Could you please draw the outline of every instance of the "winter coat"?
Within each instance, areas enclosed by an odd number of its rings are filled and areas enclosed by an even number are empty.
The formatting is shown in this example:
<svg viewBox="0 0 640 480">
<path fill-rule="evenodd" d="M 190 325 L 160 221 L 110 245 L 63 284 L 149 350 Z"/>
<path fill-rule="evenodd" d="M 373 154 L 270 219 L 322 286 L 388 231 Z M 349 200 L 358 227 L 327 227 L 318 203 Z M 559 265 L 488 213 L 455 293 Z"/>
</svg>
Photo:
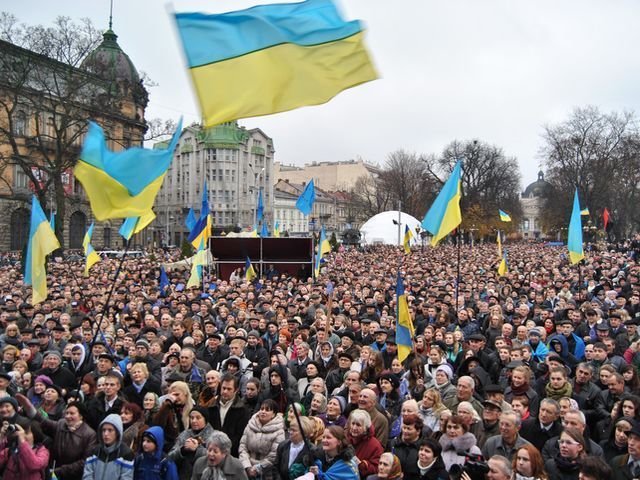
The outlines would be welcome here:
<svg viewBox="0 0 640 480">
<path fill-rule="evenodd" d="M 261 470 L 263 479 L 270 480 L 274 479 L 273 466 L 276 458 L 277 446 L 285 440 L 285 430 L 284 421 L 282 415 L 278 414 L 269 422 L 263 426 L 258 417 L 260 413 L 256 413 L 249 421 L 241 439 L 239 449 L 239 458 L 244 468 L 248 468 L 259 465 L 258 470 Z"/>
<path fill-rule="evenodd" d="M 69 427 L 64 419 L 60 420 L 56 422 L 48 419 L 40 419 L 42 428 L 45 434 L 53 438 L 53 442 L 50 450 L 51 454 L 51 463 L 55 462 L 55 473 L 59 480 L 79 480 L 82 476 L 86 458 L 90 456 L 91 452 L 95 449 L 97 442 L 97 438 L 96 433 L 88 424 L 84 422 L 73 431 Z"/>
<path fill-rule="evenodd" d="M 218 404 L 220 397 L 209 409 L 209 416 L 212 427 L 216 430 L 222 431 L 228 435 L 232 443 L 230 454 L 237 458 L 240 441 L 245 428 L 252 414 L 241 398 L 236 396 L 233 400 L 231 405 L 226 414 L 224 423 L 220 423 L 220 408 Z"/>
<path fill-rule="evenodd" d="M 465 456 L 457 454 L 460 452 L 467 451 L 472 454 L 479 455 L 483 454 L 476 444 L 476 439 L 474 435 L 468 432 L 460 436 L 452 439 L 445 435 L 442 436 L 439 441 L 442 448 L 442 452 L 441 456 L 447 470 L 449 470 L 453 464 L 464 464 L 465 460 Z"/>
<path fill-rule="evenodd" d="M 45 477 L 45 472 L 49 462 L 50 454 L 48 449 L 42 445 L 34 445 L 32 448 L 26 441 L 19 444 L 16 454 L 8 447 L 6 438 L 0 442 L 0 469 L 3 473 L 3 480 L 43 480 Z"/>
<path fill-rule="evenodd" d="M 557 456 L 556 458 L 550 459 L 545 462 L 545 470 L 547 471 L 548 475 L 551 480 L 578 480 L 580 467 L 580 462 L 572 463 L 563 460 L 561 457 Z"/>
<path fill-rule="evenodd" d="M 164 446 L 164 433 L 160 427 L 151 427 L 145 433 L 155 438 L 157 447 L 153 454 L 143 453 L 138 454 L 133 465 L 133 477 L 136 480 L 178 480 L 178 469 L 175 463 L 167 458 L 163 458 L 162 449 Z"/>
<path fill-rule="evenodd" d="M 297 455 L 290 467 L 289 465 L 291 450 L 291 440 L 286 440 L 278 446 L 276 456 L 275 467 L 273 470 L 275 480 L 294 480 L 307 471 L 309 464 L 306 463 L 313 461 L 313 455 L 306 444 Z"/>
<path fill-rule="evenodd" d="M 104 424 L 111 424 L 117 430 L 117 438 L 115 443 L 109 447 L 105 446 L 100 438 L 99 443 L 93 454 L 86 460 L 82 480 L 133 480 L 133 476 L 134 456 L 132 452 L 126 445 L 122 444 L 123 429 L 121 417 L 116 414 L 110 414 L 99 424 L 98 432 Z"/>
<path fill-rule="evenodd" d="M 184 431 L 179 435 L 167 457 L 169 459 L 176 463 L 179 471 L 179 480 L 189 480 L 191 477 L 193 465 L 198 458 L 207 454 L 206 444 L 209 438 L 214 431 L 212 425 L 206 424 L 205 428 L 196 433 L 191 428 Z M 186 440 L 194 437 L 200 443 L 195 451 L 189 451 L 184 448 Z"/>
<path fill-rule="evenodd" d="M 417 464 L 418 460 L 418 442 L 407 443 L 403 441 L 401 435 L 391 443 L 391 453 L 397 456 L 402 466 L 403 480 L 419 480 L 419 472 Z"/>
<path fill-rule="evenodd" d="M 424 475 L 420 474 L 420 480 L 449 480 L 449 474 L 441 457 L 439 455 L 434 463 Z"/>
<path fill-rule="evenodd" d="M 367 476 L 376 474 L 378 469 L 379 459 L 384 450 L 381 444 L 375 436 L 373 425 L 371 425 L 368 432 L 357 438 L 352 437 L 347 431 L 347 438 L 355 450 L 355 455 L 360 461 L 358 468 L 361 478 L 366 478 Z"/>
<path fill-rule="evenodd" d="M 126 399 L 130 402 L 135 403 L 142 408 L 143 406 L 143 400 L 145 396 L 148 392 L 156 393 L 157 395 L 161 395 L 161 385 L 159 381 L 157 381 L 150 377 L 147 380 L 139 392 L 133 384 L 128 386 L 123 389 L 123 394 Z"/>
<path fill-rule="evenodd" d="M 224 460 L 221 462 L 220 466 L 226 480 L 248 480 L 246 472 L 241 463 L 238 459 L 227 454 Z M 200 480 L 204 471 L 208 468 L 208 464 L 207 457 L 206 456 L 198 458 L 194 465 L 191 480 Z"/>
</svg>

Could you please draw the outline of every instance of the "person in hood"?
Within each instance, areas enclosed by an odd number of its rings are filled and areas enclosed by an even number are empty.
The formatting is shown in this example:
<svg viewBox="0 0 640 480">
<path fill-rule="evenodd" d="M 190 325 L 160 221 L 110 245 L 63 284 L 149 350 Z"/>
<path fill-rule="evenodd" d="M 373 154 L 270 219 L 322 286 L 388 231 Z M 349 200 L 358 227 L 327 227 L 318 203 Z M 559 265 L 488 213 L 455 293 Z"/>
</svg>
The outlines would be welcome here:
<svg viewBox="0 0 640 480">
<path fill-rule="evenodd" d="M 98 430 L 98 445 L 93 454 L 86 460 L 82 480 L 133 480 L 134 464 L 134 456 L 130 448 L 122 443 L 123 431 L 123 425 L 120 416 L 116 414 L 109 414 L 100 424 Z"/>
<path fill-rule="evenodd" d="M 163 454 L 164 438 L 164 433 L 161 427 L 154 426 L 146 430 L 143 434 L 139 449 L 140 453 L 136 457 L 134 463 L 134 478 L 137 480 L 178 480 L 178 471 L 175 463 Z"/>
</svg>

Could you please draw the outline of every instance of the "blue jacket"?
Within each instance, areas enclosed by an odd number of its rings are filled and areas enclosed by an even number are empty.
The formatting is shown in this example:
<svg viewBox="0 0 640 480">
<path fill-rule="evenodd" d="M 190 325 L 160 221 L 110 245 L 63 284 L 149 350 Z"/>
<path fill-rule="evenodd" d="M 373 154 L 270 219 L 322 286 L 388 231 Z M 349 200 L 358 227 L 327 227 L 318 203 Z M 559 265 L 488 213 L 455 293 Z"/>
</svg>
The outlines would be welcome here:
<svg viewBox="0 0 640 480">
<path fill-rule="evenodd" d="M 134 480 L 178 480 L 178 474 L 176 464 L 172 461 L 163 457 L 164 433 L 161 427 L 155 426 L 145 431 L 143 435 L 148 435 L 153 437 L 157 446 L 156 450 L 154 454 L 140 453 L 136 456 L 134 466 Z"/>
</svg>

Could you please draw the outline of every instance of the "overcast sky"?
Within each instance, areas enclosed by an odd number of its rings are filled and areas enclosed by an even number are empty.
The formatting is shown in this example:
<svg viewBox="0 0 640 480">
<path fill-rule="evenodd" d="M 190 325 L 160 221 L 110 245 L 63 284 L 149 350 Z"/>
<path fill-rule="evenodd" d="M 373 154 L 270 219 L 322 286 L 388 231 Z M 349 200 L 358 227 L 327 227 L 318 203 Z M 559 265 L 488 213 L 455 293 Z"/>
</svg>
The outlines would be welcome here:
<svg viewBox="0 0 640 480">
<path fill-rule="evenodd" d="M 506 154 L 518 157 L 522 173 L 522 188 L 535 179 L 540 161 L 538 153 L 543 125 L 565 120 L 575 106 L 595 105 L 604 110 L 638 110 L 640 81 L 639 30 L 640 2 L 631 0 L 342 0 L 337 3 L 347 19 L 362 19 L 368 28 L 367 43 L 381 79 L 344 92 L 325 105 L 309 107 L 265 117 L 241 120 L 247 128 L 259 127 L 274 139 L 277 160 L 289 165 L 360 158 L 382 165 L 388 153 L 401 148 L 420 153 L 439 153 L 452 139 L 479 139 L 503 147 Z M 200 118 L 169 10 L 219 13 L 248 7 L 267 1 L 229 0 L 177 0 L 169 7 L 159 0 L 114 0 L 114 31 L 118 34 L 120 45 L 136 65 L 160 85 L 151 89 L 147 117 L 177 118 L 183 113 L 187 123 Z M 23 0 L 3 3 L 1 9 L 13 13 L 24 23 L 49 25 L 56 16 L 89 17 L 99 29 L 108 27 L 109 0 L 73 1 Z"/>
</svg>

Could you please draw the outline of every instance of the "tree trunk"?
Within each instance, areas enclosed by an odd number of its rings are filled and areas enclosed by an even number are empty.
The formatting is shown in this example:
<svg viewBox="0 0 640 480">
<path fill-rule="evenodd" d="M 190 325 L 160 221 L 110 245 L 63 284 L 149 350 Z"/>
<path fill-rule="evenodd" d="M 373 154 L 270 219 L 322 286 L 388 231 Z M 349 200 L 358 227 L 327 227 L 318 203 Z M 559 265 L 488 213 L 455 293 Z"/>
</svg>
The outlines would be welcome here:
<svg viewBox="0 0 640 480">
<path fill-rule="evenodd" d="M 64 235 L 66 212 L 66 199 L 61 175 L 56 175 L 54 178 L 54 188 L 56 200 L 56 210 L 55 233 L 59 240 L 61 247 L 65 248 Z"/>
</svg>

